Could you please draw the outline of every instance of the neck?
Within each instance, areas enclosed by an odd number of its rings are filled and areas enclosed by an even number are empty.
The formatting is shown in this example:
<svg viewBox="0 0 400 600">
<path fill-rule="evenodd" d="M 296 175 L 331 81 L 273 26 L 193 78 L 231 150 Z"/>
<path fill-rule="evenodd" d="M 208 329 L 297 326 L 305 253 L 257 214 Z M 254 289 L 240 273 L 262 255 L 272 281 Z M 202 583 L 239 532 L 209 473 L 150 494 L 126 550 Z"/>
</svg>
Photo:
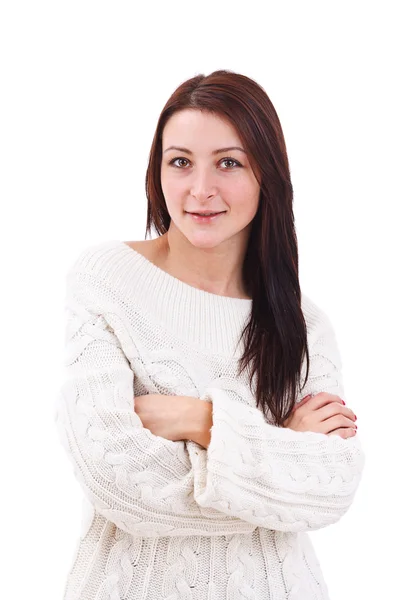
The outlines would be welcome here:
<svg viewBox="0 0 400 600">
<path fill-rule="evenodd" d="M 159 265 L 170 274 L 191 285 L 208 292 L 219 295 L 244 299 L 250 299 L 244 285 L 242 274 L 243 270 L 244 252 L 243 244 L 229 240 L 223 244 L 216 247 L 196 247 L 175 227 L 172 221 L 168 232 L 157 238 Z"/>
</svg>

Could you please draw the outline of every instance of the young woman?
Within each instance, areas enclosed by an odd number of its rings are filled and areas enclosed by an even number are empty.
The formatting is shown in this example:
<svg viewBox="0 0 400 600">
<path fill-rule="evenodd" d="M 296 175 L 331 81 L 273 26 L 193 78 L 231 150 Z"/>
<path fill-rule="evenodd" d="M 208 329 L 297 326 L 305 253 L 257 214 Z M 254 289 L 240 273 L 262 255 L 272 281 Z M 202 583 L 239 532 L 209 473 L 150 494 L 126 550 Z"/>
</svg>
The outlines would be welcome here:
<svg viewBox="0 0 400 600">
<path fill-rule="evenodd" d="M 292 187 L 283 133 L 276 111 L 262 87 L 246 76 L 227 71 L 217 71 L 207 76 L 199 75 L 181 84 L 165 105 L 157 124 L 146 174 L 148 213 L 146 235 L 156 229 L 156 239 L 131 242 L 113 240 L 91 245 L 79 254 L 67 275 L 66 377 L 57 400 L 57 422 L 60 434 L 84 493 L 83 528 L 66 584 L 65 600 L 146 600 L 165 599 L 222 600 L 234 598 L 328 600 L 328 591 L 308 533 L 337 522 L 351 506 L 366 460 L 356 433 L 355 414 L 344 402 L 340 355 L 330 317 L 300 290 Z"/>
</svg>

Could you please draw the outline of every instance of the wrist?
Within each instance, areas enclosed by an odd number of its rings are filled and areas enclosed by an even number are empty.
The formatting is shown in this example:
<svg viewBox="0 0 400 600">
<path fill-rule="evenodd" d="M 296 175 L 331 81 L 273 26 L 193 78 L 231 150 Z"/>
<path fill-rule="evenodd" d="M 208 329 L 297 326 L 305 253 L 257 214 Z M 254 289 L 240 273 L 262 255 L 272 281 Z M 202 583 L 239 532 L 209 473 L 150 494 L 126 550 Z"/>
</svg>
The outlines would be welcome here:
<svg viewBox="0 0 400 600">
<path fill-rule="evenodd" d="M 187 422 L 187 430 L 184 438 L 195 442 L 207 449 L 209 445 L 211 437 L 210 431 L 213 425 L 212 412 L 212 403 L 201 400 L 197 398 L 190 398 L 189 410 Z"/>
</svg>

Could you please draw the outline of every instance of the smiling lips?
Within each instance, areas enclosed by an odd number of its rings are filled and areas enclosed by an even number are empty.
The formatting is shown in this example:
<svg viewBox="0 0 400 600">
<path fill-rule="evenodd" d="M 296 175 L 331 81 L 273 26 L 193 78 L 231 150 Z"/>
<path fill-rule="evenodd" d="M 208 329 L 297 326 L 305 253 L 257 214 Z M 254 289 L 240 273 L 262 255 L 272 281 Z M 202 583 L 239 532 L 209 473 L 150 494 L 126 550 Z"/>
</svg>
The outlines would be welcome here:
<svg viewBox="0 0 400 600">
<path fill-rule="evenodd" d="M 215 213 L 193 213 L 189 212 L 186 214 L 188 214 L 196 221 L 201 223 L 205 223 L 214 221 L 217 217 L 226 212 L 227 211 L 221 211 L 223 212 Z"/>
<path fill-rule="evenodd" d="M 200 212 L 190 211 L 192 212 L 186 211 L 190 214 L 195 214 L 201 216 L 211 216 L 217 214 L 219 214 L 225 211 L 216 212 L 218 211 L 210 211 Z"/>
</svg>

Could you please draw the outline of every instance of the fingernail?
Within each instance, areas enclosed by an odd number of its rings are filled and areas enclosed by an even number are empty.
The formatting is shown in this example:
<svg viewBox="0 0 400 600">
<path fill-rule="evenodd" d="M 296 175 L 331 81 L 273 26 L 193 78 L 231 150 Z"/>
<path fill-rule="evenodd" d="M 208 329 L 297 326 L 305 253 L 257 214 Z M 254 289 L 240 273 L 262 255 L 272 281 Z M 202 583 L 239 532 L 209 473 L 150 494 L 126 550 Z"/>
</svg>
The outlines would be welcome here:
<svg viewBox="0 0 400 600">
<path fill-rule="evenodd" d="M 343 405 L 347 404 L 345 402 L 345 401 L 342 400 Z"/>
</svg>

